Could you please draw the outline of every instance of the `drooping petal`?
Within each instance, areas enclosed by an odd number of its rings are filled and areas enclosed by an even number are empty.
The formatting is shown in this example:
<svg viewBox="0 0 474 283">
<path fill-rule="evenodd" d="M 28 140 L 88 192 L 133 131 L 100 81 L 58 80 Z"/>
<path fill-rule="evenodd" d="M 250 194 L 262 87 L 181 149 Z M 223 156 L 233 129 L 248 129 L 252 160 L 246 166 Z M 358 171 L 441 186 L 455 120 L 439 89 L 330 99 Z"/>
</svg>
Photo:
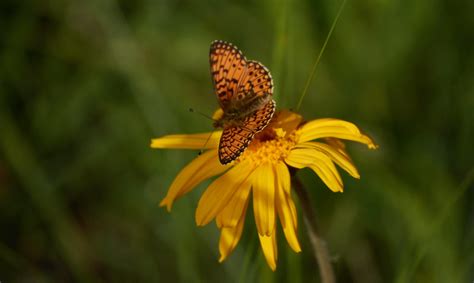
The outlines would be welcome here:
<svg viewBox="0 0 474 283">
<path fill-rule="evenodd" d="M 246 209 L 247 202 L 248 202 L 251 185 L 251 180 L 250 182 L 251 177 L 248 177 L 240 186 L 234 194 L 229 202 L 217 216 L 216 219 L 217 225 L 219 228 L 226 227 L 235 227 L 238 223 L 242 215 L 242 210 Z"/>
<path fill-rule="evenodd" d="M 344 142 L 339 139 L 335 138 L 324 138 L 324 141 L 329 145 L 334 148 L 340 153 L 352 162 L 352 161 L 349 155 L 346 150 L 346 146 Z"/>
<path fill-rule="evenodd" d="M 295 204 L 290 194 L 286 196 L 287 198 L 288 204 L 291 214 L 295 231 L 297 230 L 298 222 L 298 220 L 296 208 Z"/>
<path fill-rule="evenodd" d="M 259 234 L 259 237 L 262 249 L 263 252 L 268 265 L 274 272 L 276 269 L 276 263 L 278 255 L 277 245 L 276 238 L 276 231 L 275 227 L 273 227 L 273 231 L 271 235 L 263 235 Z"/>
<path fill-rule="evenodd" d="M 331 162 L 333 168 L 330 167 L 328 162 L 327 164 L 316 164 L 309 166 L 321 179 L 326 185 L 326 186 L 334 192 L 343 192 L 343 186 L 342 181 L 338 180 L 340 178 L 339 174 L 333 164 Z"/>
<path fill-rule="evenodd" d="M 283 190 L 288 194 L 290 194 L 291 184 L 290 174 L 287 166 L 284 162 L 280 161 L 275 165 L 275 173 L 278 179 L 278 182 Z"/>
<path fill-rule="evenodd" d="M 275 205 L 274 201 L 275 187 L 275 178 L 272 166 L 268 163 L 264 163 L 256 169 L 252 175 L 253 193 L 253 202 L 256 225 L 259 234 L 269 236 L 271 235 L 275 226 Z"/>
<path fill-rule="evenodd" d="M 221 176 L 211 183 L 199 200 L 198 206 L 196 210 L 195 219 L 198 226 L 203 226 L 207 224 L 216 217 L 229 202 L 236 191 L 246 180 L 254 168 L 250 162 L 245 161 L 236 165 L 223 175 Z"/>
<path fill-rule="evenodd" d="M 321 152 L 314 149 L 308 148 L 294 148 L 290 153 L 285 160 L 287 164 L 293 167 L 298 168 L 310 167 L 321 179 L 332 191 L 337 192 L 343 192 L 343 187 L 342 180 L 334 164 L 329 157 Z"/>
<path fill-rule="evenodd" d="M 170 211 L 174 201 L 181 196 L 190 191 L 201 182 L 216 175 L 220 174 L 231 166 L 225 166 L 221 164 L 218 159 L 216 150 L 209 150 L 200 155 L 180 171 L 174 180 L 165 198 L 161 201 L 160 206 L 166 206 L 168 211 Z"/>
<path fill-rule="evenodd" d="M 154 139 L 151 140 L 150 147 L 154 148 L 187 149 L 212 149 L 218 147 L 220 138 L 222 131 L 215 131 L 211 133 L 204 133 L 184 135 L 169 135 Z"/>
<path fill-rule="evenodd" d="M 221 233 L 219 243 L 219 249 L 220 255 L 219 262 L 224 261 L 228 256 L 235 248 L 239 241 L 241 237 L 245 221 L 246 212 L 248 204 L 248 199 L 244 203 L 244 207 L 243 207 L 241 215 L 240 215 L 236 225 L 231 227 L 225 227 L 221 228 Z"/>
<path fill-rule="evenodd" d="M 360 177 L 357 169 L 347 154 L 343 154 L 338 148 L 335 148 L 327 144 L 318 142 L 307 142 L 298 144 L 297 148 L 313 148 L 329 156 L 332 160 L 353 177 L 359 179 Z"/>
<path fill-rule="evenodd" d="M 301 248 L 296 234 L 296 228 L 297 224 L 294 222 L 295 218 L 293 214 L 292 208 L 290 207 L 289 200 L 291 200 L 291 194 L 287 194 L 283 188 L 282 189 L 283 184 L 279 180 L 277 186 L 275 202 L 279 218 L 282 225 L 285 236 L 291 248 L 296 252 L 300 252 Z"/>
<path fill-rule="evenodd" d="M 377 145 L 368 136 L 361 133 L 357 126 L 352 123 L 343 120 L 328 118 L 323 119 L 318 119 L 310 121 L 302 126 L 299 130 L 300 132 L 299 142 L 301 143 L 320 138 L 332 137 L 354 141 L 366 144 L 371 149 L 377 148 Z"/>
</svg>

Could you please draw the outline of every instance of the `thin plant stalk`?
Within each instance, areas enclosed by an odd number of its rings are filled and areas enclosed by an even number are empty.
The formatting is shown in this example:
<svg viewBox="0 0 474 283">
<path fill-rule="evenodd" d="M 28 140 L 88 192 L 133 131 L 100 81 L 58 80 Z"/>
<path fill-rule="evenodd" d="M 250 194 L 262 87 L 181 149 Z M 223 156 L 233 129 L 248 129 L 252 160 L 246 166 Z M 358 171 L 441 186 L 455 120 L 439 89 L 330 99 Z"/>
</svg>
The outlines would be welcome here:
<svg viewBox="0 0 474 283">
<path fill-rule="evenodd" d="M 319 267 L 321 278 L 321 282 L 326 283 L 335 283 L 335 277 L 333 269 L 330 261 L 330 257 L 328 248 L 326 243 L 319 233 L 318 227 L 314 210 L 311 204 L 308 193 L 299 179 L 295 177 L 293 180 L 293 186 L 299 198 L 302 207 L 304 220 L 307 228 L 307 232 L 314 252 L 314 255 Z"/>
<path fill-rule="evenodd" d="M 338 11 L 330 29 L 326 37 L 323 45 L 316 59 L 315 63 L 314 63 L 310 74 L 307 80 L 303 91 L 300 97 L 296 107 L 296 111 L 299 111 L 305 96 L 311 83 L 315 77 L 317 68 L 327 45 L 331 36 L 333 32 L 347 0 L 343 0 L 343 1 Z"/>
</svg>

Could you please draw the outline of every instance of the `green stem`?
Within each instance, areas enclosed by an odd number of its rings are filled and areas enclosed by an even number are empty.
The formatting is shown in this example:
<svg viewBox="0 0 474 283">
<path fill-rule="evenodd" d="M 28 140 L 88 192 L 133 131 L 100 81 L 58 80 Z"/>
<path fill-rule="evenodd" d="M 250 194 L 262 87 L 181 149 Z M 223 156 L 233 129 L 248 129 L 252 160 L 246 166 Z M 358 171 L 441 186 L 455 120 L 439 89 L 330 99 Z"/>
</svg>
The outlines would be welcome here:
<svg viewBox="0 0 474 283">
<path fill-rule="evenodd" d="M 310 202 L 309 196 L 306 190 L 301 182 L 298 178 L 294 177 L 293 180 L 293 186 L 297 195 L 298 195 L 303 211 L 304 220 L 306 225 L 309 238 L 314 251 L 314 255 L 317 261 L 320 270 L 321 278 L 321 282 L 326 283 L 335 283 L 335 277 L 333 269 L 331 264 L 330 259 L 328 248 L 326 243 L 320 234 L 318 228 L 314 210 Z"/>
</svg>

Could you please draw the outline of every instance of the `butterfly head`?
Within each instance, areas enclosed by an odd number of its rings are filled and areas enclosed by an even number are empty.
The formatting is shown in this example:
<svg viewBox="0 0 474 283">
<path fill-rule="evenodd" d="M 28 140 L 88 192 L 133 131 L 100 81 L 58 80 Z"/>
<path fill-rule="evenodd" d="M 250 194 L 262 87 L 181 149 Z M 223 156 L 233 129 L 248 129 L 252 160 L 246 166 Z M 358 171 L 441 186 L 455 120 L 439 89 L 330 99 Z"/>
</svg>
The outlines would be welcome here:
<svg viewBox="0 0 474 283">
<path fill-rule="evenodd" d="M 213 126 L 216 128 L 223 128 L 227 126 L 237 125 L 241 124 L 242 117 L 241 113 L 237 109 L 233 110 L 231 108 L 231 110 L 224 112 L 223 113 L 220 117 L 214 120 Z"/>
</svg>

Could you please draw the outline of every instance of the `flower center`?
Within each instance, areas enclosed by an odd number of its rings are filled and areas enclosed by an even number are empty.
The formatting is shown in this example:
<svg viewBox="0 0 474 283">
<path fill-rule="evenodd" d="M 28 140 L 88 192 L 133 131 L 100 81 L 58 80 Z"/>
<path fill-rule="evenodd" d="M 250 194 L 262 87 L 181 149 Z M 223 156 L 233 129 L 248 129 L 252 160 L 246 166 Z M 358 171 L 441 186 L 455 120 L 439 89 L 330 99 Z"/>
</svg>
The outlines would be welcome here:
<svg viewBox="0 0 474 283">
<path fill-rule="evenodd" d="M 297 131 L 293 131 L 289 133 L 285 132 L 282 128 L 277 128 L 267 127 L 266 129 L 256 135 L 248 147 L 241 156 L 238 161 L 241 162 L 245 160 L 250 160 L 254 165 L 258 166 L 263 163 L 267 162 L 274 163 L 284 159 L 290 152 L 297 142 Z"/>
</svg>

